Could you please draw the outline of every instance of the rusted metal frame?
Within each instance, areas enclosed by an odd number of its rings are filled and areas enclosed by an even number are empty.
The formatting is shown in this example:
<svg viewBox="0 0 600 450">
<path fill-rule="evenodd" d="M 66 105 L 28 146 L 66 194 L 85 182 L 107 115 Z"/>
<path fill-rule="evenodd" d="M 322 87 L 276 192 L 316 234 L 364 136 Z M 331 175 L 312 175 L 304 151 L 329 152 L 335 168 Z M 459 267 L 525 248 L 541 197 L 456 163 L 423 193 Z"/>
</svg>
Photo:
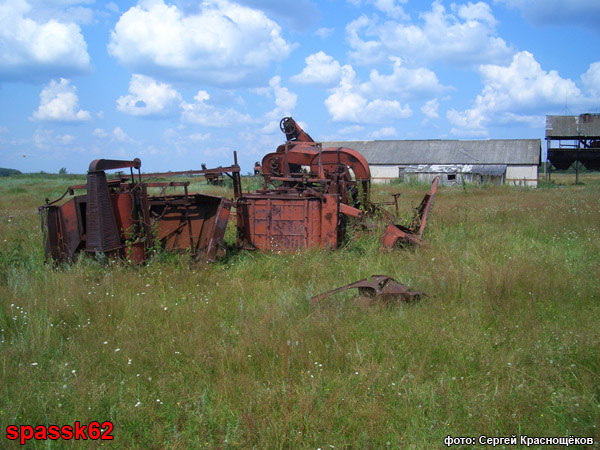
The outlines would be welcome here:
<svg viewBox="0 0 600 450">
<path fill-rule="evenodd" d="M 229 177 L 231 176 L 233 183 L 234 195 L 234 199 L 238 199 L 241 198 L 242 194 L 241 178 L 240 173 L 240 168 L 238 164 L 237 151 L 234 151 L 234 166 L 231 166 L 237 169 L 232 171 L 231 170 L 231 175 L 229 175 L 229 171 L 225 172 Z"/>
<path fill-rule="evenodd" d="M 150 208 L 148 195 L 146 186 L 143 182 L 140 186 L 141 186 L 141 191 L 140 198 L 142 213 L 142 218 L 144 225 L 144 229 L 146 240 L 146 248 L 151 248 L 154 243 L 152 226 L 152 222 L 150 216 Z"/>
<path fill-rule="evenodd" d="M 73 185 L 68 187 L 66 192 L 70 195 L 74 195 L 74 191 L 77 190 L 87 190 L 88 185 L 86 184 L 80 184 L 78 185 Z M 114 179 L 112 180 L 107 180 L 107 186 L 110 187 L 119 187 L 121 184 L 120 180 Z M 51 203 L 54 203 L 61 200 L 66 194 L 66 193 L 63 196 Z"/>
<path fill-rule="evenodd" d="M 189 181 L 184 181 L 186 182 L 147 182 L 145 183 L 147 187 L 188 187 L 190 183 Z M 129 184 L 125 183 L 121 183 L 120 185 L 121 189 L 129 187 Z"/>
<path fill-rule="evenodd" d="M 426 194 L 420 204 L 416 211 L 416 216 L 411 227 L 407 227 L 397 224 L 392 221 L 385 230 L 381 238 L 382 248 L 393 248 L 399 240 L 409 244 L 419 245 L 422 241 L 422 237 L 433 202 L 439 180 L 439 177 L 435 177 L 430 193 Z"/>
<path fill-rule="evenodd" d="M 309 228 L 310 224 L 309 223 L 309 203 L 310 202 L 307 201 L 303 202 L 303 214 L 304 221 L 303 219 L 304 236 L 302 237 L 302 241 L 305 249 L 310 247 L 309 242 L 309 233 L 310 235 Z M 321 236 L 319 236 L 319 239 L 321 239 Z M 320 222 L 322 223 L 322 219 Z"/>
<path fill-rule="evenodd" d="M 345 215 L 359 219 L 363 218 L 363 214 L 362 210 L 355 208 L 341 202 L 339 204 L 339 212 Z"/>
<path fill-rule="evenodd" d="M 299 177 L 295 177 L 289 176 L 291 177 L 271 177 L 270 179 L 274 181 L 293 182 L 316 183 L 314 184 L 324 181 L 324 179 L 320 178 L 299 179 Z"/>
<path fill-rule="evenodd" d="M 142 173 L 140 176 L 143 178 L 168 177 L 172 176 L 191 175 L 201 175 L 215 173 L 230 172 L 235 173 L 240 171 L 240 167 L 236 165 L 226 167 L 220 167 L 211 169 L 203 170 L 194 170 L 171 172 Z"/>
<path fill-rule="evenodd" d="M 427 222 L 428 216 L 432 206 L 434 197 L 436 193 L 439 180 L 439 177 L 435 177 L 431 188 L 430 193 L 425 196 L 422 203 L 419 208 L 419 212 L 418 216 L 419 220 L 419 224 L 418 237 L 421 238 L 422 236 Z"/>
<path fill-rule="evenodd" d="M 46 198 L 45 201 L 45 205 L 40 207 L 41 208 L 47 207 L 53 205 L 58 202 L 62 200 L 67 194 L 72 195 L 73 195 L 73 191 L 72 190 L 69 186 L 63 195 L 56 199 L 52 201 L 49 200 L 49 198 Z"/>
<path fill-rule="evenodd" d="M 190 245 L 190 250 L 194 256 L 195 252 L 193 238 L 192 224 L 191 221 L 189 205 L 190 203 L 188 195 L 188 189 L 186 185 L 184 188 L 184 197 L 185 201 L 184 203 L 185 211 L 185 215 L 184 217 L 187 222 L 188 230 Z"/>
<path fill-rule="evenodd" d="M 397 216 L 399 213 L 398 199 L 401 194 L 402 193 L 395 193 L 391 195 L 394 197 L 394 202 L 396 214 Z"/>
<path fill-rule="evenodd" d="M 325 179 L 325 176 L 323 168 L 322 159 L 322 145 L 321 143 L 317 143 L 316 145 L 318 153 L 317 156 L 318 159 L 317 164 L 318 172 L 317 170 L 318 178 L 323 179 Z"/>
<path fill-rule="evenodd" d="M 290 176 L 289 160 L 288 156 L 289 146 L 290 144 L 288 140 L 285 145 L 284 152 L 284 168 L 283 166 L 284 172 L 284 177 L 289 178 Z"/>
<path fill-rule="evenodd" d="M 267 204 L 266 211 L 267 209 L 266 222 L 266 231 L 268 246 L 269 249 L 272 250 L 273 239 L 272 234 L 271 223 L 272 225 L 272 198 L 267 198 Z M 256 225 L 254 229 L 256 230 Z"/>
<path fill-rule="evenodd" d="M 369 201 L 365 206 L 368 215 L 372 215 L 377 212 L 383 214 L 388 221 L 393 222 L 398 221 L 398 217 L 388 211 L 382 207 L 380 203 L 371 202 Z M 389 203 L 382 203 L 387 205 Z"/>
<path fill-rule="evenodd" d="M 232 204 L 228 199 L 221 198 L 215 217 L 213 228 L 213 234 L 206 248 L 206 258 L 209 263 L 215 261 L 218 246 L 223 246 L 223 240 L 226 230 Z"/>
</svg>

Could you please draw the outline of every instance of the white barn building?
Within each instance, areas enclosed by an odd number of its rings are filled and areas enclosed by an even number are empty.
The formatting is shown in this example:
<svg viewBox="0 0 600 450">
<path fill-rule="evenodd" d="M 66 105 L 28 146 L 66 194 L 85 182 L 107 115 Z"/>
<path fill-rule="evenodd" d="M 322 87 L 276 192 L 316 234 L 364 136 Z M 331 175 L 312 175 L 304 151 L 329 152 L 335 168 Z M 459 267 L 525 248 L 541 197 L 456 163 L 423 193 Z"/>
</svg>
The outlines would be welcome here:
<svg viewBox="0 0 600 450">
<path fill-rule="evenodd" d="M 430 182 L 436 176 L 440 175 L 440 182 L 444 184 L 453 184 L 465 182 L 523 185 L 537 187 L 539 168 L 541 157 L 541 139 L 512 139 L 508 140 L 387 140 L 361 141 L 338 141 L 322 142 L 323 148 L 334 147 L 348 147 L 358 151 L 368 160 L 373 182 L 384 182 L 397 179 L 405 180 L 414 179 Z"/>
</svg>

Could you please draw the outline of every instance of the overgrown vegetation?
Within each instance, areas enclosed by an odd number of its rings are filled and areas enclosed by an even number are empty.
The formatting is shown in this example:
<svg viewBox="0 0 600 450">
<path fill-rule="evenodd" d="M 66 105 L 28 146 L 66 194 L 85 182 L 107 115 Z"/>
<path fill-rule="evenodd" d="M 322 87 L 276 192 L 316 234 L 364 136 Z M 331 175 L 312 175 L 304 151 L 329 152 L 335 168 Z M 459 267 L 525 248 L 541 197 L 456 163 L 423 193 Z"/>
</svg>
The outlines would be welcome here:
<svg viewBox="0 0 600 450">
<path fill-rule="evenodd" d="M 7 425 L 51 425 L 112 421 L 114 440 L 106 443 L 109 448 L 162 449 L 219 448 L 366 448 L 442 448 L 445 436 L 588 436 L 600 440 L 600 301 L 599 179 L 590 179 L 582 186 L 572 186 L 566 178 L 562 189 L 523 189 L 506 187 L 439 187 L 422 248 L 378 253 L 379 232 L 355 234 L 336 252 L 307 251 L 289 254 L 233 252 L 213 266 L 190 261 L 186 256 L 163 254 L 138 267 L 119 262 L 80 258 L 76 263 L 55 268 L 44 264 L 38 205 L 63 193 L 67 185 L 84 181 L 67 174 L 63 177 L 19 176 L 0 183 L 0 448 L 20 447 L 5 437 Z M 309 305 L 310 296 L 373 274 L 387 274 L 429 296 L 416 305 L 364 308 L 355 305 L 349 293 L 329 298 L 316 308 Z M 391 193 L 399 191 L 401 212 L 418 205 L 424 193 L 422 186 L 375 186 L 375 199 L 389 201 Z M 68 448 L 80 445 L 69 441 L 31 441 L 27 448 Z M 231 196 L 227 187 L 207 187 L 194 180 L 194 189 Z M 233 243 L 233 228 L 226 234 Z"/>
</svg>

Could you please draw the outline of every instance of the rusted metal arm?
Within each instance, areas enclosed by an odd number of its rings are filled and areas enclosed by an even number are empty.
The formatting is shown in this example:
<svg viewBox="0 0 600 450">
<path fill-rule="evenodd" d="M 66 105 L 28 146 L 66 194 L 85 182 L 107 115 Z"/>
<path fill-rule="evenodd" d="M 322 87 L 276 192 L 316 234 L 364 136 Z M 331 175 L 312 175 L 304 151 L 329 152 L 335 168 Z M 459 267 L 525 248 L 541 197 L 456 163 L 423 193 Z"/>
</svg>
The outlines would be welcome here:
<svg viewBox="0 0 600 450">
<path fill-rule="evenodd" d="M 192 175 L 197 175 L 218 174 L 230 172 L 231 173 L 239 173 L 241 168 L 237 165 L 227 167 L 219 167 L 210 169 L 194 170 L 171 172 L 142 173 L 141 176 L 143 178 L 148 178 L 173 176 Z"/>
<path fill-rule="evenodd" d="M 141 165 L 141 161 L 139 158 L 135 158 L 135 159 L 131 161 L 127 160 L 120 160 L 100 159 L 92 161 L 89 166 L 89 172 L 95 172 L 118 169 L 123 168 L 131 168 L 140 169 Z"/>
</svg>

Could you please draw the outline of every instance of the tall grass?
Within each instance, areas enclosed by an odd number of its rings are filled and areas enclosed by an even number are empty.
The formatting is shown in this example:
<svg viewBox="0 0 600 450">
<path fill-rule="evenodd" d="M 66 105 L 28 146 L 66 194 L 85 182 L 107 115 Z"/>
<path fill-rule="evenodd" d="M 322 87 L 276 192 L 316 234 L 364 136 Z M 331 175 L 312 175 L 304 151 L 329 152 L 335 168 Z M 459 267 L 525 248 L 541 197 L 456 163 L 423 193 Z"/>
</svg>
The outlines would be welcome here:
<svg viewBox="0 0 600 450">
<path fill-rule="evenodd" d="M 0 182 L 0 448 L 19 447 L 5 437 L 6 425 L 69 424 L 111 420 L 116 426 L 109 447 L 146 449 L 233 448 L 442 448 L 444 436 L 511 436 L 591 436 L 600 440 L 600 294 L 597 281 L 600 277 L 600 198 L 597 183 L 524 191 L 518 188 L 469 186 L 439 189 L 422 248 L 379 253 L 379 232 L 349 232 L 348 240 L 335 252 L 308 251 L 286 254 L 233 251 L 213 266 L 191 261 L 184 256 L 160 255 L 141 267 L 82 257 L 76 263 L 55 268 L 44 264 L 37 205 L 47 196 L 61 194 L 71 181 L 32 179 L 27 182 Z M 337 295 L 312 308 L 308 303 L 312 295 L 375 274 L 386 274 L 429 295 L 418 304 L 364 308 L 353 303 L 351 293 Z M 375 198 L 382 200 L 399 190 L 401 211 L 417 206 L 424 192 L 422 186 L 375 186 Z M 30 442 L 28 448 L 70 448 L 79 444 L 65 441 Z"/>
</svg>

